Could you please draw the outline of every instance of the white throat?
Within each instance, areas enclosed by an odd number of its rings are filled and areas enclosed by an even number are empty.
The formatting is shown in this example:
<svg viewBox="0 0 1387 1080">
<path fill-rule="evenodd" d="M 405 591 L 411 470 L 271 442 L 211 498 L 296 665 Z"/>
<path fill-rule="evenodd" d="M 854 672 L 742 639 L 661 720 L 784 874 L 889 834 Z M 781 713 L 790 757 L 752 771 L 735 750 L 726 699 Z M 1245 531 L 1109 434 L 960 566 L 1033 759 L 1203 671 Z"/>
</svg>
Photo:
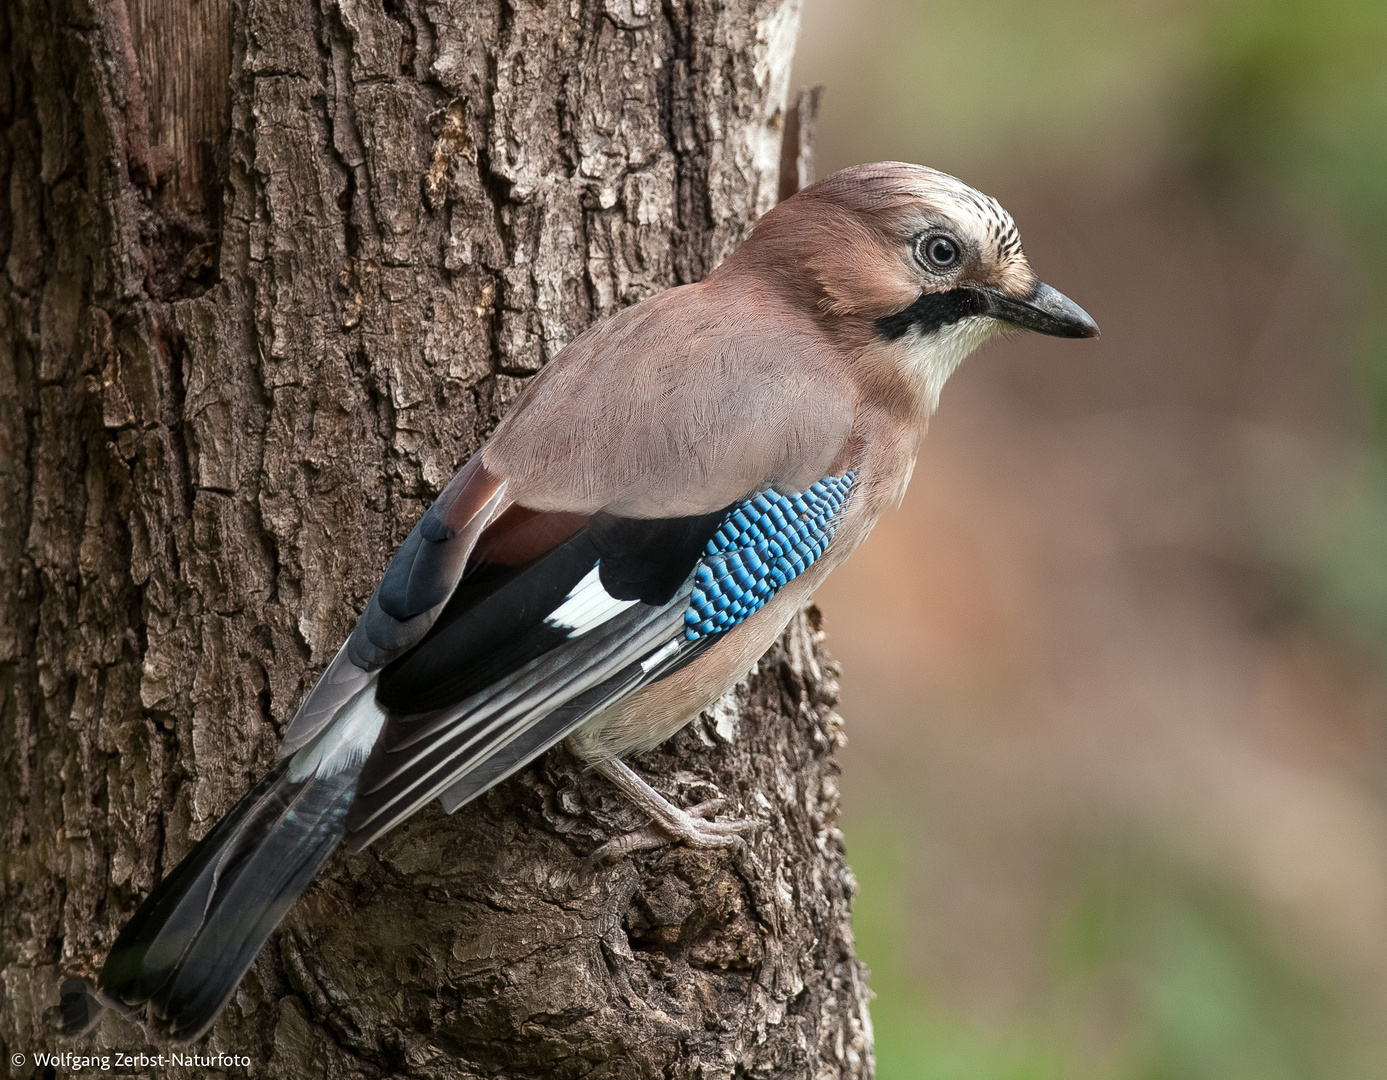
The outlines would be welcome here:
<svg viewBox="0 0 1387 1080">
<path fill-rule="evenodd" d="M 928 333 L 913 327 L 899 340 L 902 366 L 915 385 L 923 417 L 927 418 L 937 410 L 944 385 L 965 358 L 1001 328 L 995 319 L 985 316 L 971 316 Z"/>
</svg>

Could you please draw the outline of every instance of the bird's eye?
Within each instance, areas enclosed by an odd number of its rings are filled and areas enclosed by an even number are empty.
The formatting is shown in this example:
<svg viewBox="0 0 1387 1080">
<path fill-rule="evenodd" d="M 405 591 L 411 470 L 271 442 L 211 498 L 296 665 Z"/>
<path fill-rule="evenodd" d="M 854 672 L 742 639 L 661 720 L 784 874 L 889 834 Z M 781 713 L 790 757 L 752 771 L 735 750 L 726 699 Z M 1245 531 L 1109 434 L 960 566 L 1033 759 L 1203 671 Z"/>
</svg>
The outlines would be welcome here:
<svg viewBox="0 0 1387 1080">
<path fill-rule="evenodd" d="M 948 270 L 955 266 L 960 258 L 959 245 L 950 237 L 942 235 L 934 235 L 924 238 L 920 245 L 920 250 L 928 267 L 935 270 Z"/>
</svg>

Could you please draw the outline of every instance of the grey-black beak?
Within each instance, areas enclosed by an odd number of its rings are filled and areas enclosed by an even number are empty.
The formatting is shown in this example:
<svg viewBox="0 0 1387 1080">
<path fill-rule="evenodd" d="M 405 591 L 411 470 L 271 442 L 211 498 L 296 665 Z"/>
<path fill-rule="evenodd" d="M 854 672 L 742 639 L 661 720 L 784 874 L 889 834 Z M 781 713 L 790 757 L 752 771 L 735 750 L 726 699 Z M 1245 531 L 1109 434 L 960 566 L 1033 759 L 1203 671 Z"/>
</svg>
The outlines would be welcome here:
<svg viewBox="0 0 1387 1080">
<path fill-rule="evenodd" d="M 987 294 L 989 315 L 1018 327 L 1053 336 L 1073 338 L 1096 338 L 1101 335 L 1097 324 L 1083 309 L 1067 297 L 1043 282 L 1038 282 L 1025 298 L 1017 298 L 989 290 Z"/>
</svg>

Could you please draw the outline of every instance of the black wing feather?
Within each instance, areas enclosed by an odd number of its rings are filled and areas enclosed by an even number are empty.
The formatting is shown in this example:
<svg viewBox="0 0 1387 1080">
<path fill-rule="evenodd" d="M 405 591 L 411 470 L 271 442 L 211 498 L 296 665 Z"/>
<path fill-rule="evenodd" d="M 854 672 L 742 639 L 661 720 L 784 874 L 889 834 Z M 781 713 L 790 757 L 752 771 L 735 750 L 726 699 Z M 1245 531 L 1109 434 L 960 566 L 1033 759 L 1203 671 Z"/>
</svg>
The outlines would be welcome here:
<svg viewBox="0 0 1387 1080">
<path fill-rule="evenodd" d="M 562 644 L 566 636 L 544 622 L 572 588 L 597 564 L 603 588 L 614 598 L 658 606 L 669 603 L 690 574 L 726 511 L 668 519 L 630 519 L 600 513 L 564 543 L 517 571 L 507 567 L 490 570 L 483 564 L 470 571 L 420 644 L 382 669 L 376 699 L 388 713 L 403 715 L 429 713 L 455 705 Z"/>
<path fill-rule="evenodd" d="M 567 642 L 459 705 L 424 717 L 390 717 L 364 768 L 361 785 L 348 819 L 347 845 L 356 850 L 385 832 L 526 735 L 559 708 L 660 649 L 682 631 L 683 601 L 681 597 L 659 609 L 637 604 L 590 633 Z M 506 772 L 519 768 L 586 719 L 590 710 L 559 731 L 548 725 L 548 734 L 516 761 L 512 756 Z"/>
<path fill-rule="evenodd" d="M 501 503 L 503 493 L 498 489 L 468 518 L 460 533 L 449 524 L 445 515 L 454 510 L 460 489 L 445 492 L 423 515 L 391 561 L 346 644 L 346 655 L 358 668 L 371 669 L 382 666 L 422 639 L 432 625 L 440 607 L 447 602 L 462 576 L 472 546 Z M 448 487 L 459 484 L 464 487 L 469 465 Z"/>
<path fill-rule="evenodd" d="M 653 669 L 638 661 L 628 665 L 616 674 L 551 711 L 529 729 L 457 780 L 441 794 L 440 800 L 446 812 L 450 813 L 511 775 L 545 750 L 559 742 L 589 718 L 621 698 L 648 684 L 666 676 L 701 655 L 715 640 L 709 637 L 683 647 L 678 654 Z"/>
<path fill-rule="evenodd" d="M 607 705 L 673 669 L 710 643 L 683 639 L 683 616 L 693 569 L 725 512 L 653 521 L 598 515 L 562 543 L 520 569 L 480 565 L 470 571 L 431 630 L 417 646 L 381 670 L 376 699 L 388 718 L 364 769 L 360 787 L 348 820 L 348 845 L 359 849 L 441 793 L 452 809 L 517 770 Z M 608 598 L 628 605 L 595 626 L 573 631 L 550 618 L 594 568 Z M 653 666 L 648 659 L 658 652 L 663 658 Z"/>
<path fill-rule="evenodd" d="M 631 519 L 600 513 L 593 517 L 588 527 L 601 557 L 601 582 L 609 594 L 618 599 L 633 600 L 656 606 L 669 602 L 691 572 L 725 513 L 720 510 L 705 515 L 667 519 Z"/>
<path fill-rule="evenodd" d="M 462 701 L 566 640 L 563 632 L 545 626 L 544 620 L 597 562 L 599 556 L 591 535 L 584 530 L 524 569 L 480 567 L 462 582 L 426 637 L 416 647 L 381 670 L 376 699 L 383 709 L 396 714 L 428 713 Z"/>
</svg>

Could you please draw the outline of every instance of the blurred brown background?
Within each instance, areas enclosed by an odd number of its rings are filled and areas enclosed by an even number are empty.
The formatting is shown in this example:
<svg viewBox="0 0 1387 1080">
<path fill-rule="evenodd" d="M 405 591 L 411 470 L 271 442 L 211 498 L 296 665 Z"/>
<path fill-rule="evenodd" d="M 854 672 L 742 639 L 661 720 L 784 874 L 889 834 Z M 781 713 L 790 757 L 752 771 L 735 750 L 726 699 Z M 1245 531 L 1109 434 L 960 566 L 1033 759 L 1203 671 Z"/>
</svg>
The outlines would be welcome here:
<svg viewBox="0 0 1387 1080">
<path fill-rule="evenodd" d="M 861 952 L 873 968 L 880 1077 L 1215 1079 L 1387 1077 L 1387 408 L 1383 284 L 1387 279 L 1387 7 L 1378 0 L 1063 0 L 980 0 L 967 4 L 869 0 L 806 0 L 794 83 L 825 85 L 815 171 L 893 157 L 950 171 L 995 196 L 1014 214 L 1036 271 L 1091 312 L 1104 330 L 1098 344 L 1023 337 L 987 345 L 949 383 L 904 504 L 820 593 L 833 653 L 843 661 L 845 835 L 862 886 L 856 924 Z"/>
</svg>

